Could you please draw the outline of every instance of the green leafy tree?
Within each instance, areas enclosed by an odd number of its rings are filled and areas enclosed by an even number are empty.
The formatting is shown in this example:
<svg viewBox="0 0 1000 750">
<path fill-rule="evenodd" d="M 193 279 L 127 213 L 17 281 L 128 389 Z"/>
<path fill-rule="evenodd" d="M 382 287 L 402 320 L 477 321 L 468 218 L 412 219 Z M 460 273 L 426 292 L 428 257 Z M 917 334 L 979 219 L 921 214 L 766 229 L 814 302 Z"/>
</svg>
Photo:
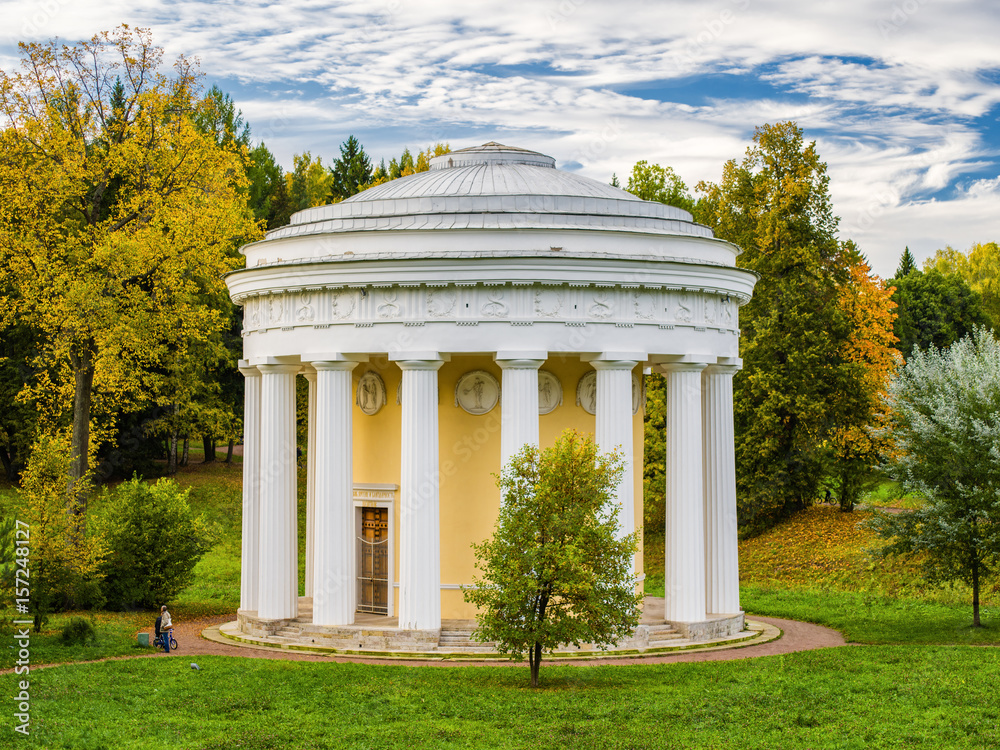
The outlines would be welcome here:
<svg viewBox="0 0 1000 750">
<path fill-rule="evenodd" d="M 307 151 L 293 156 L 293 171 L 286 174 L 287 190 L 292 213 L 309 208 L 323 205 L 327 202 L 332 189 L 333 179 L 332 173 L 323 166 L 320 157 L 312 158 L 311 153 Z"/>
<path fill-rule="evenodd" d="M 962 278 L 981 298 L 983 310 L 989 318 L 994 330 L 1000 325 L 1000 246 L 994 242 L 974 244 L 966 253 L 947 247 L 943 250 L 936 251 L 935 255 L 925 261 L 924 270 L 936 270 L 946 275 L 956 275 Z"/>
<path fill-rule="evenodd" d="M 924 497 L 924 505 L 913 512 L 879 515 L 870 520 L 876 531 L 889 542 L 880 551 L 882 555 L 920 555 L 928 580 L 942 582 L 961 580 L 972 587 L 973 626 L 980 626 L 980 589 L 985 577 L 997 570 L 1000 557 L 1000 346 L 992 333 L 983 328 L 945 349 L 916 350 L 888 388 L 892 423 L 887 427 L 897 450 L 886 470 L 908 491 Z"/>
<path fill-rule="evenodd" d="M 363 147 L 355 136 L 350 135 L 346 141 L 340 145 L 340 157 L 332 164 L 332 185 L 331 196 L 333 201 L 341 201 L 356 194 L 372 181 L 373 175 L 371 161 Z"/>
<path fill-rule="evenodd" d="M 914 347 L 923 350 L 933 345 L 940 348 L 949 346 L 970 333 L 978 326 L 989 326 L 990 321 L 982 306 L 981 299 L 959 275 L 943 274 L 936 270 L 925 271 L 913 270 L 905 275 L 889 280 L 888 285 L 895 288 L 891 299 L 897 304 L 897 317 L 894 323 L 894 333 L 899 341 L 898 348 L 904 357 L 909 357 Z"/>
<path fill-rule="evenodd" d="M 745 530 L 758 532 L 813 502 L 826 469 L 826 442 L 838 420 L 843 394 L 857 386 L 858 368 L 845 360 L 844 350 L 852 324 L 838 303 L 840 288 L 848 279 L 847 268 L 854 259 L 836 239 L 838 220 L 832 213 L 826 168 L 813 143 L 804 143 L 802 130 L 793 123 L 785 122 L 758 128 L 742 162 L 727 161 L 719 184 L 701 182 L 697 188 L 705 196 L 698 204 L 698 218 L 743 250 L 737 265 L 760 274 L 752 299 L 740 312 L 742 371 L 733 379 L 739 519 Z"/>
<path fill-rule="evenodd" d="M 623 466 L 620 455 L 600 453 L 592 439 L 567 429 L 552 448 L 542 451 L 526 445 L 505 467 L 498 482 L 503 498 L 493 538 L 473 547 L 482 578 L 464 592 L 466 600 L 479 606 L 476 639 L 496 642 L 499 651 L 518 659 L 528 654 L 532 686 L 537 687 L 542 656 L 563 644 L 589 642 L 605 647 L 631 634 L 638 623 L 641 595 L 637 594 L 632 562 L 637 548 L 637 532 L 620 538 L 613 492 L 622 478 Z"/>
<path fill-rule="evenodd" d="M 94 528 L 108 551 L 100 570 L 104 573 L 103 588 L 109 607 L 116 609 L 155 608 L 172 599 L 191 582 L 195 565 L 215 541 L 215 532 L 202 516 L 195 516 L 188 502 L 190 489 L 182 490 L 174 480 L 162 479 L 152 485 L 134 477 L 108 493 L 103 507 L 95 519 Z"/>
<path fill-rule="evenodd" d="M 693 212 L 695 208 L 695 204 L 689 193 L 686 185 L 673 169 L 656 164 L 650 164 L 644 160 L 637 162 L 634 166 L 625 189 L 640 198 L 651 201 L 659 202 Z M 617 180 L 613 177 L 613 186 Z"/>
<path fill-rule="evenodd" d="M 102 572 L 100 566 L 105 553 L 101 540 L 93 535 L 80 535 L 75 516 L 68 512 L 74 492 L 90 479 L 86 475 L 71 486 L 67 479 L 72 461 L 69 440 L 43 435 L 33 446 L 27 467 L 22 477 L 20 519 L 28 525 L 30 548 L 29 567 L 30 613 L 33 617 L 35 632 L 39 632 L 49 614 L 75 602 L 80 603 L 89 596 L 88 589 L 101 580 Z"/>
</svg>

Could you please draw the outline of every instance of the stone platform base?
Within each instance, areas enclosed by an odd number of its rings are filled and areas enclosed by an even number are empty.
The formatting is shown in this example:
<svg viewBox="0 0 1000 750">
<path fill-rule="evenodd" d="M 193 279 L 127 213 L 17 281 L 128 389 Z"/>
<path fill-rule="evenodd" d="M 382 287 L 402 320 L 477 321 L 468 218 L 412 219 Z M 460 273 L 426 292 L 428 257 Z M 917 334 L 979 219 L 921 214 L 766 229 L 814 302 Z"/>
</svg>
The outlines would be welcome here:
<svg viewBox="0 0 1000 750">
<path fill-rule="evenodd" d="M 239 610 L 236 621 L 221 626 L 219 633 L 227 639 L 254 645 L 296 650 L 357 655 L 377 655 L 398 657 L 477 658 L 505 657 L 495 651 L 494 644 L 472 641 L 475 621 L 445 620 L 440 630 L 400 630 L 397 619 L 358 613 L 355 624 L 348 626 L 324 626 L 311 624 L 311 599 L 299 598 L 299 617 L 288 620 L 268 620 L 259 618 L 255 611 Z M 666 622 L 662 619 L 663 599 L 647 598 L 643 617 L 632 636 L 606 649 L 600 649 L 593 644 L 570 645 L 556 652 L 553 656 L 582 657 L 652 653 L 737 643 L 760 637 L 760 628 L 747 629 L 743 613 L 711 615 L 703 622 Z"/>
</svg>

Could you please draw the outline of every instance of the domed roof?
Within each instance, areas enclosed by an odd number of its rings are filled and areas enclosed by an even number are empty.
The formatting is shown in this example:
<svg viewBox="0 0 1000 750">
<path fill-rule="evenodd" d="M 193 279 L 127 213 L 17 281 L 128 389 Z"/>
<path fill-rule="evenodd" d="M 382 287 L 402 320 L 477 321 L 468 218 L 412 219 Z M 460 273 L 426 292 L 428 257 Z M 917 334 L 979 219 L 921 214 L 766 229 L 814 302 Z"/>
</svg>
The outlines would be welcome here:
<svg viewBox="0 0 1000 750">
<path fill-rule="evenodd" d="M 432 158 L 429 170 L 380 184 L 336 204 L 307 209 L 294 214 L 290 225 L 268 232 L 267 239 L 344 232 L 510 229 L 572 229 L 702 237 L 712 238 L 711 229 L 694 223 L 690 214 L 682 209 L 640 199 L 630 193 L 592 179 L 557 169 L 553 158 L 536 152 L 492 142 Z"/>
</svg>

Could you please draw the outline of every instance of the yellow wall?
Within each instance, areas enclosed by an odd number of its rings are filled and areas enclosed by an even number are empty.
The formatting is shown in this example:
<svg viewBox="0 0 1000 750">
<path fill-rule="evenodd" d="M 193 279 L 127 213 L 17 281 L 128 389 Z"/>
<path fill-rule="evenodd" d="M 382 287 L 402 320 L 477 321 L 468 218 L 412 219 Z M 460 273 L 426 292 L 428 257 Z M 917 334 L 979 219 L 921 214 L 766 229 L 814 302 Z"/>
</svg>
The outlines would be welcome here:
<svg viewBox="0 0 1000 750">
<path fill-rule="evenodd" d="M 502 372 L 489 356 L 455 356 L 439 369 L 439 424 L 441 551 L 441 583 L 447 585 L 470 584 L 476 572 L 471 543 L 485 540 L 492 534 L 501 499 L 493 475 L 500 471 L 500 404 L 486 415 L 473 416 L 454 404 L 456 379 L 470 370 L 483 369 L 502 382 Z M 367 416 L 354 406 L 354 482 L 359 483 L 400 484 L 400 406 L 395 403 L 402 372 L 394 365 L 376 357 L 370 363 L 358 365 L 354 373 L 355 393 L 358 379 L 368 370 L 379 372 L 387 387 L 387 404 L 376 416 Z M 563 386 L 563 404 L 538 420 L 542 448 L 552 445 L 565 428 L 593 434 L 596 419 L 575 404 L 578 379 L 593 369 L 576 355 L 560 356 L 554 353 L 542 368 L 557 374 Z M 642 498 L 643 419 L 641 410 L 633 419 L 635 454 L 635 521 L 642 523 Z M 459 589 L 442 589 L 442 619 L 473 619 L 476 611 L 464 602 Z M 393 521 L 395 580 L 399 580 L 399 504 L 397 492 Z M 394 589 L 394 602 L 398 612 L 398 589 Z M 641 549 L 638 558 L 641 571 Z"/>
</svg>

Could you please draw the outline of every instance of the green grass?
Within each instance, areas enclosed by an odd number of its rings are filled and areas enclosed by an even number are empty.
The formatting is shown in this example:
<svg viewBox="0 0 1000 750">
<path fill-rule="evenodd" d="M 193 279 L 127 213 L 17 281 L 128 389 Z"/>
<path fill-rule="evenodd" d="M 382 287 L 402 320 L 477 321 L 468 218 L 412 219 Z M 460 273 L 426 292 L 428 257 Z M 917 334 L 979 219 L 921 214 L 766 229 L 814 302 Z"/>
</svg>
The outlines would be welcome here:
<svg viewBox="0 0 1000 750">
<path fill-rule="evenodd" d="M 223 657 L 199 657 L 200 672 L 189 668 L 190 658 L 154 658 L 48 670 L 31 675 L 32 738 L 18 747 L 155 749 L 306 748 L 783 748 L 841 749 L 900 748 L 992 748 L 1000 745 L 1000 711 L 995 690 L 1000 677 L 1000 651 L 967 648 L 857 647 L 723 663 L 582 667 L 542 666 L 542 688 L 530 690 L 526 667 L 501 667 L 449 669 L 252 660 Z M 12 696 L 13 677 L 0 677 L 0 689 Z"/>
<path fill-rule="evenodd" d="M 155 618 L 154 613 L 95 613 L 79 612 L 52 615 L 40 633 L 31 632 L 30 637 L 31 664 L 41 664 L 86 661 L 115 656 L 153 653 L 154 649 L 138 647 L 136 632 L 140 630 L 152 631 Z M 63 645 L 61 641 L 61 627 L 73 617 L 82 617 L 91 621 L 96 634 L 96 641 L 83 645 Z M 16 651 L 10 647 L 13 643 L 13 636 L 7 631 L 0 638 L 0 669 L 11 668 L 14 664 Z M 11 622 L 15 616 L 10 613 L 4 613 L 5 624 Z"/>
<path fill-rule="evenodd" d="M 885 480 L 872 490 L 863 494 L 859 505 L 870 507 L 876 507 L 899 508 L 911 510 L 921 507 L 924 500 L 918 496 L 910 494 L 904 494 L 900 485 L 896 482 L 889 480 Z"/>
</svg>

